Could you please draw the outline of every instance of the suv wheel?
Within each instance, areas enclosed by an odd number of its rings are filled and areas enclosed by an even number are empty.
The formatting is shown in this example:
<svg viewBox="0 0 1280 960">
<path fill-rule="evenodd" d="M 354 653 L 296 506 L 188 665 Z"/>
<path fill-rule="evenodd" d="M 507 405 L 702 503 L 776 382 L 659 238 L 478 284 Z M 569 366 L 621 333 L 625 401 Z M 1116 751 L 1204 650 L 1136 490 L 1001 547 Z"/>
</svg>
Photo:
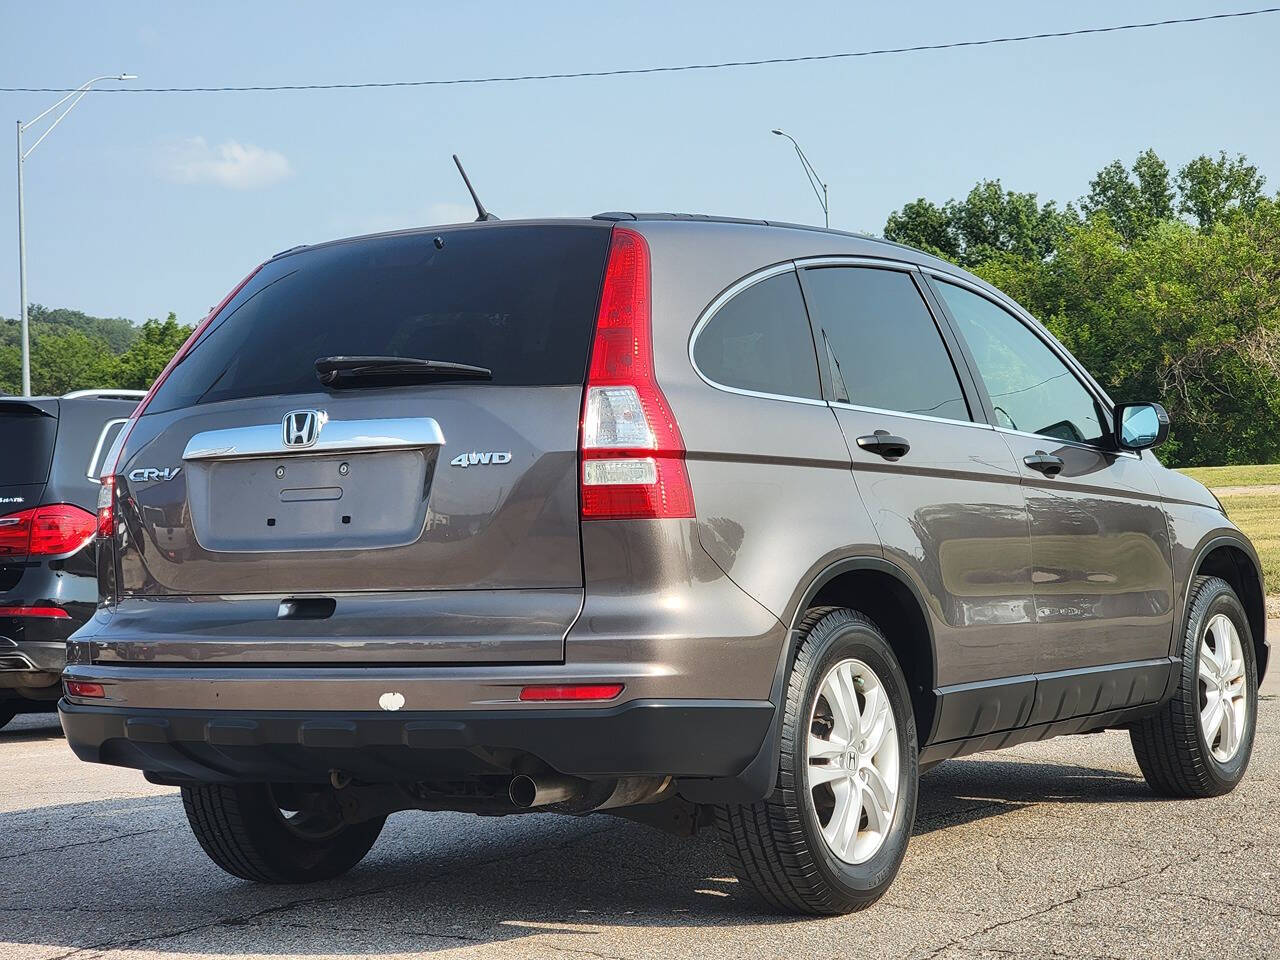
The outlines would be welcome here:
<svg viewBox="0 0 1280 960">
<path fill-rule="evenodd" d="M 1182 663 L 1178 689 L 1160 712 L 1131 726 L 1131 739 L 1139 766 L 1153 791 L 1169 797 L 1209 797 L 1229 793 L 1243 776 L 1251 756 L 1257 711 L 1257 680 L 1254 645 L 1247 618 L 1236 594 L 1226 582 L 1216 577 L 1198 577 L 1193 581 L 1182 647 Z"/>
<path fill-rule="evenodd" d="M 827 607 L 810 610 L 799 627 L 803 638 L 792 670 L 784 706 L 778 779 L 770 799 L 748 806 L 725 806 L 717 809 L 717 824 L 739 877 L 749 881 L 765 902 L 783 911 L 835 915 L 869 907 L 886 891 L 902 863 L 914 821 L 918 781 L 916 732 L 907 684 L 894 654 L 879 628 L 862 614 L 849 609 Z"/>
<path fill-rule="evenodd" d="M 227 872 L 242 879 L 273 884 L 314 882 L 333 878 L 348 871 L 364 858 L 381 832 L 386 817 L 350 825 L 343 820 L 329 787 L 311 789 L 265 784 L 204 784 L 182 787 L 182 797 L 190 825 L 201 846 L 213 862 Z"/>
</svg>

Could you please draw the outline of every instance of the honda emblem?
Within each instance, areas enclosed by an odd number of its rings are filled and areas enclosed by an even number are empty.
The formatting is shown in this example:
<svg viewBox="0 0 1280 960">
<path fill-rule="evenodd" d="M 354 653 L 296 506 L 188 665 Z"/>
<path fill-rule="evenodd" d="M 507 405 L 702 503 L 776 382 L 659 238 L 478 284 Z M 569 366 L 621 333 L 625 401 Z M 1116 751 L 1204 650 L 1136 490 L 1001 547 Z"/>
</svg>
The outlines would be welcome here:
<svg viewBox="0 0 1280 960">
<path fill-rule="evenodd" d="M 290 448 L 304 448 L 312 446 L 316 443 L 321 429 L 327 420 L 327 414 L 322 411 L 309 409 L 291 411 L 284 416 L 282 423 L 283 445 Z"/>
</svg>

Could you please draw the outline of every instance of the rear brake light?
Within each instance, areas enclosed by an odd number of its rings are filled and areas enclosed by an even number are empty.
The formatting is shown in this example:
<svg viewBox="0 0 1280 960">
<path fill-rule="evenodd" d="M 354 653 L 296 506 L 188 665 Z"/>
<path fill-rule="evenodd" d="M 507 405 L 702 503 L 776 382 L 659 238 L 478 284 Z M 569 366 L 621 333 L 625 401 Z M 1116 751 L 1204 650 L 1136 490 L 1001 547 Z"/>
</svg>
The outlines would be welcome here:
<svg viewBox="0 0 1280 960">
<path fill-rule="evenodd" d="M 0 617 L 28 617 L 54 619 L 69 619 L 69 613 L 58 607 L 46 605 L 42 606 L 0 606 Z"/>
<path fill-rule="evenodd" d="M 96 533 L 99 538 L 110 538 L 114 531 L 114 496 L 115 476 L 102 476 L 97 503 Z"/>
<path fill-rule="evenodd" d="M 612 235 L 590 361 L 580 430 L 581 470 L 581 514 L 583 519 L 621 519 L 694 517 L 693 497 L 685 462 L 685 448 L 676 420 L 655 378 L 653 367 L 649 249 L 643 237 L 634 231 L 615 226 Z"/>
<path fill-rule="evenodd" d="M 33 508 L 0 517 L 0 559 L 13 560 L 24 560 L 30 557 L 60 556 L 73 553 L 81 549 L 93 539 L 96 529 L 95 515 L 79 507 L 69 504 L 53 504 Z"/>
<path fill-rule="evenodd" d="M 71 680 L 64 681 L 67 695 L 83 698 L 101 699 L 106 697 L 104 686 L 100 683 Z"/>
<path fill-rule="evenodd" d="M 623 684 L 577 684 L 573 685 L 535 685 L 522 687 L 518 698 L 524 702 L 610 700 L 616 698 L 623 689 Z"/>
</svg>

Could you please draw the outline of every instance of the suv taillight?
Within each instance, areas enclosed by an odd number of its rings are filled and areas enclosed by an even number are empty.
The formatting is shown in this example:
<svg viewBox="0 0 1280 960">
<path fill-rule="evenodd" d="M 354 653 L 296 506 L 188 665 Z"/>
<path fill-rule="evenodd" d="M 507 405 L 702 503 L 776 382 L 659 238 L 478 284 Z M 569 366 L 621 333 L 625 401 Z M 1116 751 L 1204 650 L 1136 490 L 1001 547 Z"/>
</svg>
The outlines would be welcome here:
<svg viewBox="0 0 1280 960">
<path fill-rule="evenodd" d="M 53 504 L 33 508 L 0 517 L 0 560 L 24 560 L 30 557 L 60 556 L 73 553 L 81 549 L 93 539 L 97 525 L 93 514 L 79 507 L 69 504 Z"/>
<path fill-rule="evenodd" d="M 96 534 L 99 538 L 107 539 L 111 538 L 114 532 L 114 489 L 116 477 L 112 474 L 101 478 L 97 503 Z"/>
<path fill-rule="evenodd" d="M 656 381 L 653 369 L 649 249 L 643 237 L 635 231 L 615 226 L 612 235 L 590 361 L 580 431 L 581 477 L 581 515 L 584 520 L 693 517 L 693 497 L 685 462 L 685 448 L 676 420 Z"/>
</svg>

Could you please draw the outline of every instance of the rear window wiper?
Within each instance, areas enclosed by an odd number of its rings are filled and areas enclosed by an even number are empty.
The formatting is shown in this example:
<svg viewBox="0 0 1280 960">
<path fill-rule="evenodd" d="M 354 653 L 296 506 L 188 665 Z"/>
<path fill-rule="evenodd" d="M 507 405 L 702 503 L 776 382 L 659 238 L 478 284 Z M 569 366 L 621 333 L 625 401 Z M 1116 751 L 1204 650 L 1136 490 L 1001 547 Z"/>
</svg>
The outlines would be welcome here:
<svg viewBox="0 0 1280 960">
<path fill-rule="evenodd" d="M 321 383 L 330 387 L 387 385 L 455 380 L 492 380 L 492 371 L 485 367 L 451 361 L 387 356 L 330 356 L 318 358 L 314 361 L 316 374 Z"/>
</svg>

